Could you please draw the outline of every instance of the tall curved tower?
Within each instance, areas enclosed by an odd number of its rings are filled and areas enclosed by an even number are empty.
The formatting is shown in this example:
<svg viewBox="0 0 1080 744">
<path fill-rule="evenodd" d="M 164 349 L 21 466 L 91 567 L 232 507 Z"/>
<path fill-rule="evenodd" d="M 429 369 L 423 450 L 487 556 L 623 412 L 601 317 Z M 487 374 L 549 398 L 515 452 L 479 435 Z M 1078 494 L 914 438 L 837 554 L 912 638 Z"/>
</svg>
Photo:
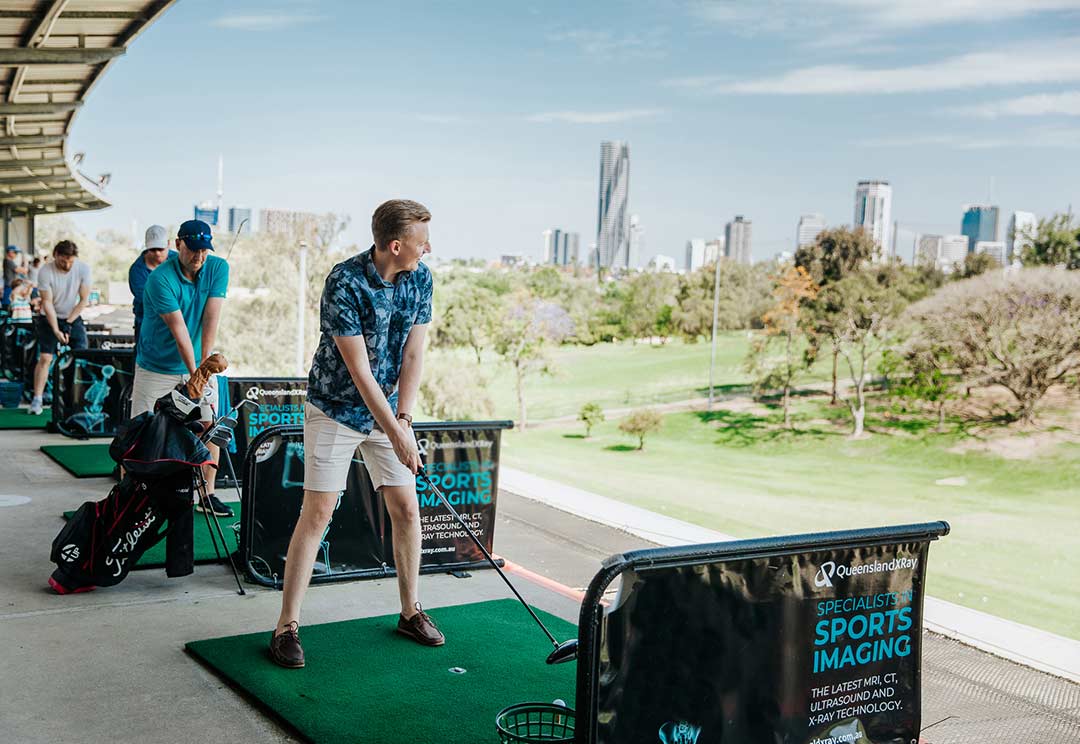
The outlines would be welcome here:
<svg viewBox="0 0 1080 744">
<path fill-rule="evenodd" d="M 628 268 L 630 261 L 630 234 L 628 201 L 629 183 L 629 144 L 622 141 L 603 141 L 601 145 L 599 184 L 597 242 L 596 254 L 597 268 Z"/>
</svg>

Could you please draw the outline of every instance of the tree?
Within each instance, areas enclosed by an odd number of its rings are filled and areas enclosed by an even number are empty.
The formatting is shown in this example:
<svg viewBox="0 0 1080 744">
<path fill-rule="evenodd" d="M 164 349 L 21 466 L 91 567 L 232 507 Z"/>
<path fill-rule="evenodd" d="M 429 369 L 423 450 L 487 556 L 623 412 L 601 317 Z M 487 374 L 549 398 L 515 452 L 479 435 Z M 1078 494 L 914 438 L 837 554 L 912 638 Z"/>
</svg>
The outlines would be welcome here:
<svg viewBox="0 0 1080 744">
<path fill-rule="evenodd" d="M 488 391 L 488 381 L 483 374 L 479 364 L 471 365 L 444 354 L 431 354 L 426 362 L 419 389 L 420 405 L 425 412 L 439 420 L 470 420 L 494 415 L 494 406 Z"/>
<path fill-rule="evenodd" d="M 1040 219 L 1036 228 L 1026 230 L 1019 236 L 1013 237 L 1026 243 L 1022 256 L 1023 264 L 1030 266 L 1039 265 L 1062 266 L 1071 270 L 1080 269 L 1080 227 L 1074 221 L 1071 213 L 1055 215 L 1047 219 Z"/>
<path fill-rule="evenodd" d="M 578 420 L 584 422 L 586 429 L 585 438 L 591 437 L 591 429 L 605 420 L 605 416 L 603 411 L 599 404 L 595 402 L 588 402 L 582 406 L 578 416 Z"/>
<path fill-rule="evenodd" d="M 761 317 L 770 305 L 772 284 L 767 269 L 761 265 L 751 266 L 722 259 L 720 266 L 720 284 L 718 296 L 718 330 L 737 330 L 760 327 Z M 671 319 L 675 331 L 688 343 L 710 338 L 712 329 L 715 264 L 711 263 L 680 277 Z"/>
<path fill-rule="evenodd" d="M 547 347 L 551 344 L 561 342 L 573 332 L 572 322 L 564 310 L 554 303 L 536 298 L 527 290 L 521 290 L 503 298 L 493 329 L 492 341 L 495 352 L 513 369 L 519 410 L 518 428 L 523 430 L 527 423 L 525 393 L 525 380 L 532 373 L 552 374 L 553 368 L 546 354 Z"/>
<path fill-rule="evenodd" d="M 456 283 L 443 296 L 442 311 L 436 314 L 430 345 L 436 348 L 468 347 L 473 351 L 477 364 L 481 363 L 483 350 L 490 345 L 493 325 L 499 310 L 498 296 L 492 290 L 482 286 L 463 283 Z"/>
<path fill-rule="evenodd" d="M 661 414 L 654 409 L 645 408 L 632 411 L 618 425 L 619 430 L 630 435 L 638 438 L 639 444 L 637 450 L 643 450 L 645 438 L 648 434 L 660 430 L 663 422 Z"/>
<path fill-rule="evenodd" d="M 626 290 L 623 296 L 622 321 L 626 334 L 635 341 L 660 335 L 661 314 L 664 307 L 674 305 L 678 284 L 677 274 L 645 272 L 633 276 L 626 281 Z M 670 318 L 670 308 L 668 312 Z"/>
<path fill-rule="evenodd" d="M 790 429 L 792 425 L 790 410 L 790 390 L 797 375 L 807 367 L 807 358 L 802 352 L 807 336 L 806 325 L 800 321 L 806 304 L 817 296 L 818 289 L 806 269 L 800 266 L 790 266 L 774 278 L 775 284 L 773 295 L 775 303 L 763 316 L 765 335 L 752 345 L 748 358 L 748 369 L 755 377 L 755 387 L 756 391 L 782 389 L 784 427 Z M 778 342 L 781 348 L 781 355 L 778 359 L 769 352 Z"/>
<path fill-rule="evenodd" d="M 933 365 L 939 369 L 953 368 L 959 371 L 966 386 L 1000 385 L 1011 392 L 1016 402 L 1012 414 L 1021 421 L 1032 422 L 1037 404 L 1054 384 L 1062 383 L 1080 372 L 1080 274 L 1049 268 L 1023 269 L 1011 275 L 988 274 L 948 285 L 934 295 L 911 307 L 907 314 L 917 326 L 917 339 L 934 357 Z"/>
<path fill-rule="evenodd" d="M 937 416 L 937 432 L 944 431 L 946 401 L 955 397 L 953 380 L 948 371 L 953 368 L 954 360 L 948 348 L 930 346 L 925 338 L 917 338 L 910 341 L 898 354 L 899 360 L 898 370 L 902 370 L 907 373 L 900 377 L 890 390 L 895 395 L 929 403 L 935 408 Z"/>
<path fill-rule="evenodd" d="M 878 252 L 878 247 L 871 235 L 861 228 L 839 227 L 822 231 L 811 245 L 801 247 L 795 252 L 794 265 L 804 268 L 816 284 L 823 289 L 866 267 Z M 813 332 L 809 353 L 811 358 L 815 358 L 822 342 L 828 340 L 832 347 L 832 377 L 831 404 L 836 405 L 838 398 L 838 367 L 840 335 L 845 330 L 844 307 L 838 302 L 844 298 L 844 292 L 819 293 L 818 300 L 812 301 L 811 312 L 806 318 Z"/>
<path fill-rule="evenodd" d="M 831 317 L 835 348 L 846 363 L 852 384 L 844 398 L 853 417 L 853 439 L 864 435 L 865 409 L 865 393 L 872 361 L 886 346 L 897 316 L 905 304 L 904 300 L 894 288 L 881 284 L 873 271 L 863 270 L 831 284 L 822 291 L 826 306 L 835 309 Z"/>
<path fill-rule="evenodd" d="M 953 273 L 953 277 L 959 279 L 965 279 L 980 275 L 989 271 L 1002 268 L 1000 262 L 991 255 L 983 253 L 968 253 L 962 262 L 957 262 L 955 269 Z"/>
</svg>

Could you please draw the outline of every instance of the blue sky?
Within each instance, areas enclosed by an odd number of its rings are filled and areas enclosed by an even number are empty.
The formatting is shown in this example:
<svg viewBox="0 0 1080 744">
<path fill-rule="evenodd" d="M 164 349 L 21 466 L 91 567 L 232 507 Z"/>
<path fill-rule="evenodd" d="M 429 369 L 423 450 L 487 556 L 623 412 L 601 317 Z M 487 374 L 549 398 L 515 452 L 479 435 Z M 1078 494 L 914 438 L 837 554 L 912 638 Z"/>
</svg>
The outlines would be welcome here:
<svg viewBox="0 0 1080 744">
<path fill-rule="evenodd" d="M 582 233 L 582 249 L 595 239 L 599 141 L 628 139 L 631 156 L 630 204 L 645 229 L 643 260 L 658 252 L 683 257 L 686 239 L 717 236 L 736 213 L 754 220 L 754 256 L 760 260 L 792 247 L 799 214 L 820 211 L 831 226 L 852 222 L 856 180 L 883 177 L 894 185 L 893 217 L 901 223 L 900 254 L 909 259 L 913 232 L 959 232 L 962 205 L 994 198 L 1006 215 L 1019 208 L 1044 216 L 1080 203 L 1080 0 L 814 0 L 579 2 L 268 2 L 180 0 L 104 76 L 75 121 L 70 151 L 86 151 L 85 173 L 110 172 L 113 208 L 76 218 L 84 230 L 177 223 L 214 194 L 218 153 L 225 156 L 225 204 L 342 212 L 353 217 L 346 238 L 366 245 L 370 213 L 383 199 L 407 195 L 433 209 L 432 247 L 444 256 L 496 257 L 503 253 L 540 254 L 542 230 L 553 226 Z"/>
</svg>

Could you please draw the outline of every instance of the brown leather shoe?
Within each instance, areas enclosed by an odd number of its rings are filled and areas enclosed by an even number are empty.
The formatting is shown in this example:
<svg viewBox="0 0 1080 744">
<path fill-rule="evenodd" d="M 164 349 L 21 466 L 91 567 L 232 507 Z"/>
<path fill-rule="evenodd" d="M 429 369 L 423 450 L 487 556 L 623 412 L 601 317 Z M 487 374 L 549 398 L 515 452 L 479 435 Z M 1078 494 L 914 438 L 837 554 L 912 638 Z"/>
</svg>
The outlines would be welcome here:
<svg viewBox="0 0 1080 744">
<path fill-rule="evenodd" d="M 291 621 L 280 634 L 272 636 L 269 647 L 271 659 L 280 666 L 287 668 L 301 668 L 305 666 L 304 652 L 301 646 L 298 631 L 298 625 L 297 621 Z"/>
<path fill-rule="evenodd" d="M 417 613 L 407 620 L 403 615 L 399 616 L 397 627 L 397 632 L 407 636 L 419 643 L 426 646 L 442 646 L 445 642 L 445 638 L 442 632 L 438 630 L 434 622 L 421 607 L 419 602 L 415 606 Z"/>
</svg>

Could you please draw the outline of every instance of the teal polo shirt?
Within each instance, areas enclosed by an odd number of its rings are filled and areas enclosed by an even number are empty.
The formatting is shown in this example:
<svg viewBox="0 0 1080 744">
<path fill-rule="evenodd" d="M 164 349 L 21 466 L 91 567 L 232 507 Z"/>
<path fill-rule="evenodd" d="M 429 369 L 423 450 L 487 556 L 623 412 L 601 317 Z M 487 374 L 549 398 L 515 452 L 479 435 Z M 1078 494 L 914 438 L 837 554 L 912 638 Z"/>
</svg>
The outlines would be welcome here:
<svg viewBox="0 0 1080 744">
<path fill-rule="evenodd" d="M 171 257 L 148 276 L 143 295 L 143 316 L 136 361 L 137 365 L 149 371 L 161 374 L 185 374 L 189 372 L 181 357 L 175 339 L 160 315 L 180 310 L 192 341 L 196 364 L 202 357 L 203 316 L 208 298 L 226 298 L 230 267 L 224 259 L 210 254 L 193 283 L 183 275 L 178 256 Z"/>
</svg>

